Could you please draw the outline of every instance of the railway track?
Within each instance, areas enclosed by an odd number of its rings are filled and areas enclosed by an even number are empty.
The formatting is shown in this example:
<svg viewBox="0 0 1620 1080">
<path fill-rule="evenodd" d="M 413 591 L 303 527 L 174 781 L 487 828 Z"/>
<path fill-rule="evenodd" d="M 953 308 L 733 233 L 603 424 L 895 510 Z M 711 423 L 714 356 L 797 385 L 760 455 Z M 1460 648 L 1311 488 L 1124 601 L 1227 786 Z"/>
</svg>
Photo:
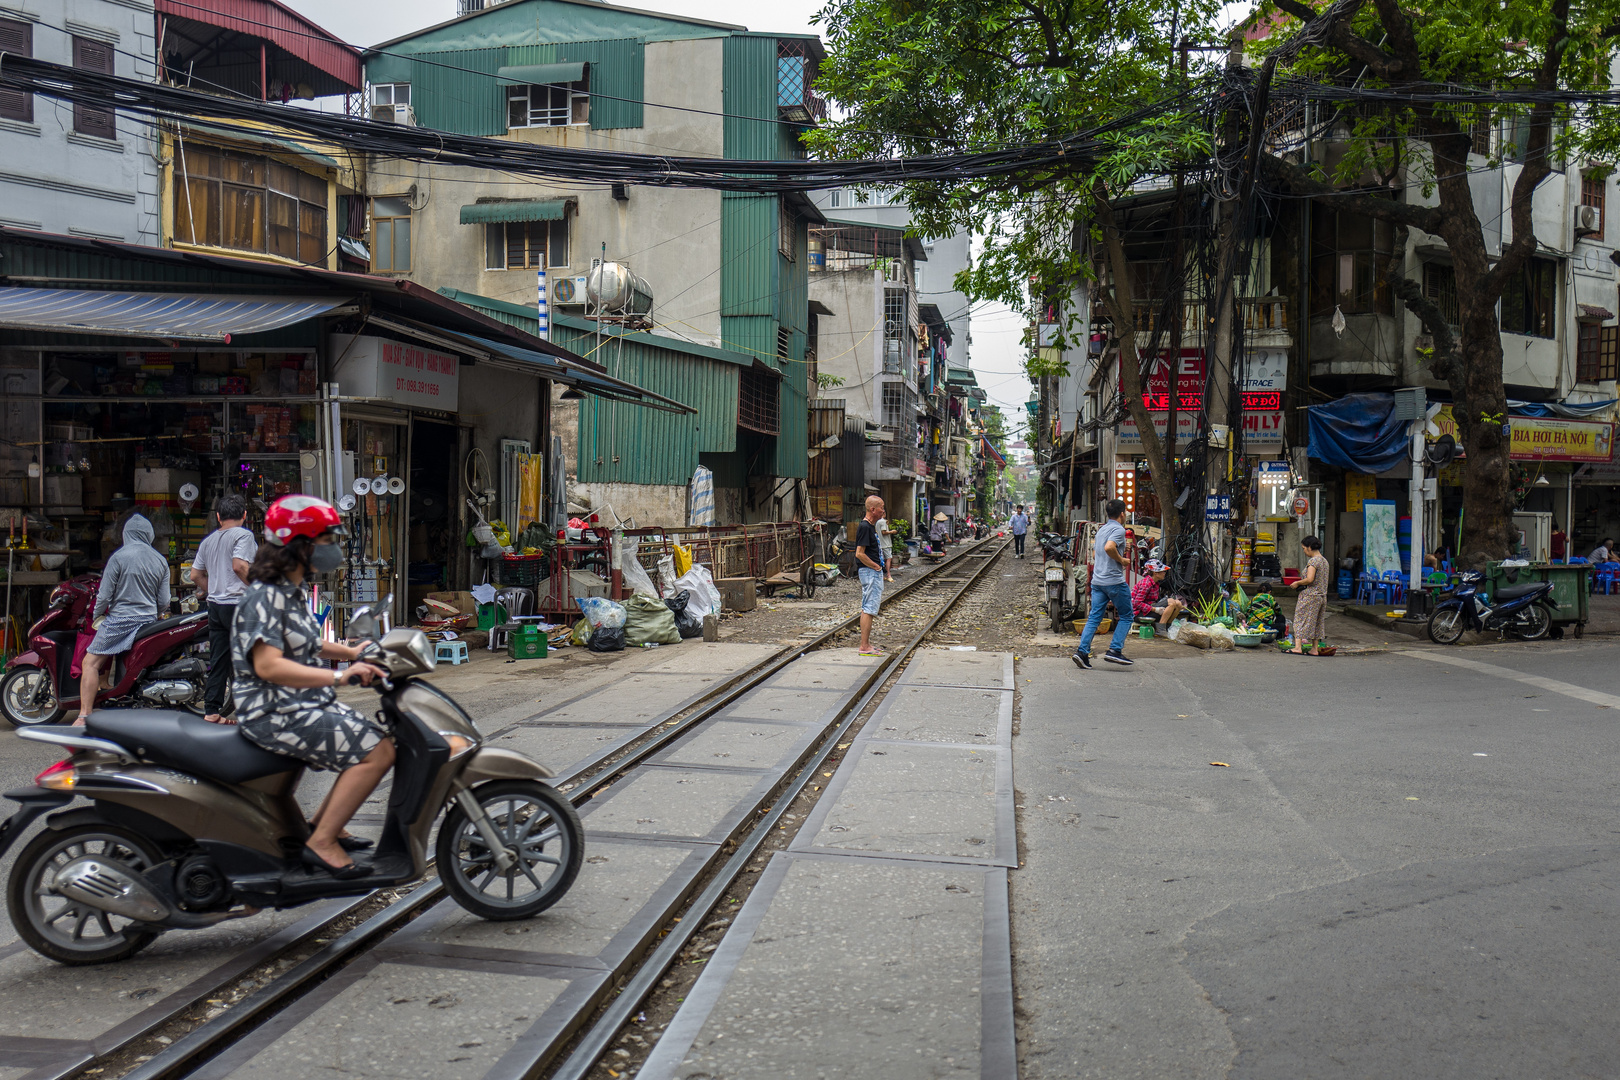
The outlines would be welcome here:
<svg viewBox="0 0 1620 1080">
<path fill-rule="evenodd" d="M 584 1077 L 635 1012 L 734 885 L 851 730 L 874 707 L 908 659 L 952 608 L 981 581 L 1007 544 L 989 539 L 960 552 L 889 594 L 883 610 L 887 637 L 910 631 L 905 645 L 876 660 L 820 662 L 857 624 L 855 616 L 811 640 L 787 647 L 645 725 L 636 737 L 619 741 L 555 781 L 585 817 L 588 856 L 618 865 L 622 852 L 658 857 L 667 873 L 639 908 L 615 925 L 605 948 L 551 954 L 489 947 L 490 935 L 506 924 L 481 923 L 471 935 L 436 879 L 407 892 L 349 902 L 323 920 L 312 920 L 278 954 L 324 945 L 186 1032 L 181 1007 L 67 1068 L 34 1072 L 29 1080 L 126 1077 L 131 1080 L 294 1073 L 272 1050 L 302 1022 L 323 1013 L 323 1029 L 344 1021 L 326 1014 L 356 1008 L 377 1016 L 367 989 L 384 972 L 478 971 L 487 984 L 509 975 L 557 989 L 487 1042 L 480 1036 L 449 1057 L 442 1072 L 414 1068 L 410 1074 L 497 1078 Z M 721 813 L 661 830 L 653 818 L 637 816 L 683 795 L 673 784 L 689 785 L 696 802 L 722 807 Z M 705 762 L 732 753 L 711 748 L 749 738 L 786 749 L 753 754 L 747 766 Z M 823 707 L 812 722 L 774 720 L 769 715 L 808 700 Z M 192 1005 L 234 997 L 231 984 L 202 989 Z M 421 1030 L 408 1022 L 396 1033 L 383 1023 L 375 1037 L 387 1044 Z M 388 1001 L 407 1006 L 417 1001 L 410 986 L 385 992 Z M 376 1061 L 361 1074 L 407 1075 Z M 367 917 L 334 938 L 333 927 L 359 914 Z M 474 1000 L 451 993 L 439 996 L 476 1008 Z M 507 1045 L 493 1061 L 484 1046 Z"/>
</svg>

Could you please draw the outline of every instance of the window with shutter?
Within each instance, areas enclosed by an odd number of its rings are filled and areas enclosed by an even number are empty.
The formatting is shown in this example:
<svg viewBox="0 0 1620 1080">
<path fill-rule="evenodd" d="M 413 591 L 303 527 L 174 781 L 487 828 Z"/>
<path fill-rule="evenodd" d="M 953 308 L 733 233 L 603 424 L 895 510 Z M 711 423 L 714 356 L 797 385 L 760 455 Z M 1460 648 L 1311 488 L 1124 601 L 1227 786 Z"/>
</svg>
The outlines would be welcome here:
<svg viewBox="0 0 1620 1080">
<path fill-rule="evenodd" d="M 112 46 L 96 40 L 73 36 L 73 65 L 76 69 L 112 74 L 114 70 Z M 116 124 L 114 111 L 76 103 L 74 107 L 74 129 L 78 134 L 110 139 L 116 138 Z"/>
<path fill-rule="evenodd" d="M 1601 330 L 1598 362 L 1596 376 L 1597 381 L 1615 380 L 1620 373 L 1620 326 L 1603 326 Z"/>
<path fill-rule="evenodd" d="M 0 19 L 0 53 L 32 57 L 32 27 L 29 23 L 7 19 Z M 33 99 L 31 94 L 19 90 L 0 88 L 0 118 L 29 122 L 33 122 Z"/>
</svg>

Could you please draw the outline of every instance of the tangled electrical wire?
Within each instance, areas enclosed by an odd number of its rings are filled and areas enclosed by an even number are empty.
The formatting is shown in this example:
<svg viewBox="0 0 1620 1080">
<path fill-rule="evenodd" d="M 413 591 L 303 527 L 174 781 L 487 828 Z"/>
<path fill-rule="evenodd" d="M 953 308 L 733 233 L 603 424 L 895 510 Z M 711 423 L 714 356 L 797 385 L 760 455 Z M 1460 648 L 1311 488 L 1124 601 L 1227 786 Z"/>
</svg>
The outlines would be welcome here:
<svg viewBox="0 0 1620 1080">
<path fill-rule="evenodd" d="M 0 87 L 164 120 L 202 122 L 217 131 L 262 135 L 266 123 L 359 153 L 602 184 L 621 183 L 756 193 L 794 192 L 845 186 L 882 186 L 1087 171 L 1114 149 L 1106 137 L 1178 107 L 1174 99 L 1153 103 L 1080 133 L 993 151 L 860 160 L 739 160 L 709 157 L 679 157 L 548 146 L 392 124 L 211 94 L 64 66 L 32 58 L 0 54 Z"/>
</svg>

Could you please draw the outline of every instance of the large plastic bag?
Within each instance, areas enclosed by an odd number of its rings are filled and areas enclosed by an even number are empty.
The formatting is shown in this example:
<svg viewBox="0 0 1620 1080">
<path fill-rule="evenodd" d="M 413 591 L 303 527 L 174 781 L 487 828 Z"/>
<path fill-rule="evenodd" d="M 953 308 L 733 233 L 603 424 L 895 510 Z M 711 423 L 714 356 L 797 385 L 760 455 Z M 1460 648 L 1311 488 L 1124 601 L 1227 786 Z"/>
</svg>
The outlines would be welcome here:
<svg viewBox="0 0 1620 1080">
<path fill-rule="evenodd" d="M 621 627 L 602 627 L 593 631 L 588 642 L 589 650 L 595 652 L 606 652 L 621 651 L 625 648 L 626 636 L 625 629 Z"/>
<path fill-rule="evenodd" d="M 693 638 L 701 636 L 703 631 L 702 619 L 690 610 L 689 603 L 691 594 L 683 590 L 666 599 L 665 603 L 674 616 L 676 626 L 681 638 Z"/>
<path fill-rule="evenodd" d="M 691 547 L 674 544 L 673 549 L 674 568 L 676 576 L 682 576 L 691 570 L 694 562 Z"/>
<path fill-rule="evenodd" d="M 1232 650 L 1235 646 L 1235 637 L 1233 629 L 1222 623 L 1216 623 L 1209 626 L 1208 630 L 1211 643 L 1210 647 L 1216 650 Z"/>
<path fill-rule="evenodd" d="M 667 599 L 677 594 L 675 583 L 677 577 L 674 556 L 669 553 L 660 557 L 657 564 L 658 583 L 660 587 L 660 593 Z"/>
<path fill-rule="evenodd" d="M 701 565 L 694 565 L 689 571 L 676 580 L 676 588 L 691 593 L 689 608 L 700 618 L 708 614 L 720 614 L 723 604 L 720 594 L 708 569 Z"/>
<path fill-rule="evenodd" d="M 627 614 L 625 628 L 625 643 L 627 647 L 639 647 L 646 643 L 669 644 L 679 643 L 681 639 L 673 613 L 663 600 L 637 594 L 626 599 L 624 604 Z"/>
<path fill-rule="evenodd" d="M 621 550 L 621 572 L 624 583 L 632 592 L 657 599 L 660 595 L 651 578 L 638 559 L 639 538 L 632 536 L 625 536 L 622 541 Z"/>
<path fill-rule="evenodd" d="M 584 616 L 590 621 L 592 629 L 613 628 L 621 628 L 625 625 L 626 613 L 622 605 L 601 597 L 575 598 Z"/>
<path fill-rule="evenodd" d="M 1173 628 L 1170 637 L 1178 642 L 1195 648 L 1208 649 L 1212 647 L 1212 638 L 1209 628 L 1199 624 L 1188 622 L 1177 624 L 1179 631 Z"/>
<path fill-rule="evenodd" d="M 586 646 L 590 639 L 593 629 L 588 619 L 582 617 L 575 625 L 569 636 L 569 643 L 577 646 Z"/>
</svg>

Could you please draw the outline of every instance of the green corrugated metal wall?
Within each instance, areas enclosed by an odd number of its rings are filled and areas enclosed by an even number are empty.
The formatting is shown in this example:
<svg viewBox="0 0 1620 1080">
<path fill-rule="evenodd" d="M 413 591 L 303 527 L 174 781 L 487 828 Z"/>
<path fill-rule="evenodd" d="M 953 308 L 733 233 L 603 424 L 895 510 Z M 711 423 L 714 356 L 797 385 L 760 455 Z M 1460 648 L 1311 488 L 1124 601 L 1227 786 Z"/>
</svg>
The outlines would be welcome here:
<svg viewBox="0 0 1620 1080">
<path fill-rule="evenodd" d="M 582 481 L 677 485 L 687 485 L 702 453 L 726 453 L 737 448 L 738 365 L 693 357 L 639 342 L 610 340 L 591 357 L 604 364 L 613 375 L 698 409 L 697 416 L 667 413 L 590 397 L 580 402 L 578 477 Z M 554 325 L 551 339 L 583 355 L 597 344 L 593 334 Z"/>
<path fill-rule="evenodd" d="M 412 86 L 412 106 L 421 127 L 479 136 L 506 135 L 506 85 L 497 80 L 496 71 L 503 66 L 584 61 L 591 64 L 590 85 L 599 94 L 591 102 L 591 129 L 604 130 L 643 126 L 644 44 L 636 38 L 519 45 L 437 52 L 417 51 L 427 63 L 402 55 L 374 56 L 367 61 L 367 80 L 374 83 L 409 82 Z"/>
<path fill-rule="evenodd" d="M 721 317 L 752 316 L 776 317 L 778 293 L 778 255 L 776 239 L 778 228 L 778 196 L 725 192 L 722 197 L 722 234 Z M 775 345 L 773 328 L 764 357 L 775 356 Z M 728 333 L 724 335 L 735 349 L 742 344 Z"/>
</svg>

